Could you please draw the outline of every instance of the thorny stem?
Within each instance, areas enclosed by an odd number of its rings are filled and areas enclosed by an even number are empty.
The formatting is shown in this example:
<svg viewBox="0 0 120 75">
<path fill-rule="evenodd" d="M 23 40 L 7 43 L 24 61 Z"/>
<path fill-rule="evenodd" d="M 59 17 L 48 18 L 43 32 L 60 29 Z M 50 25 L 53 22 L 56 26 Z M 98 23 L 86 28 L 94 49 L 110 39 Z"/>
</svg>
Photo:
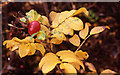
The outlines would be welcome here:
<svg viewBox="0 0 120 75">
<path fill-rule="evenodd" d="M 77 52 L 82 46 L 85 42 L 90 36 L 89 34 L 79 46 L 75 52 Z"/>
</svg>

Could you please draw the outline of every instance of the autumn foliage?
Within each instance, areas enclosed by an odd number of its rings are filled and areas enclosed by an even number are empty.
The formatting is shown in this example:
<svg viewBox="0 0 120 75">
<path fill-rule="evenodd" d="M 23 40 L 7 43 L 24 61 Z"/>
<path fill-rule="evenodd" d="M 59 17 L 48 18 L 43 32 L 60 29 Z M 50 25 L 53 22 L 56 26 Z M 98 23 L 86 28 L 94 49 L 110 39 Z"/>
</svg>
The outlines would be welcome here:
<svg viewBox="0 0 120 75">
<path fill-rule="evenodd" d="M 92 26 L 89 22 L 83 23 L 83 21 L 78 17 L 75 16 L 82 13 L 83 13 L 84 16 L 88 16 L 89 14 L 88 10 L 86 8 L 82 7 L 77 10 L 65 11 L 57 13 L 58 12 L 51 11 L 51 13 L 49 15 L 52 22 L 53 23 L 49 23 L 49 21 L 47 17 L 39 14 L 34 10 L 32 9 L 28 12 L 27 12 L 25 17 L 21 17 L 20 20 L 21 22 L 26 23 L 28 18 L 29 23 L 36 21 L 39 23 L 40 27 L 38 31 L 33 32 L 28 31 L 31 36 L 27 36 L 26 38 L 22 39 L 20 39 L 16 37 L 14 37 L 10 40 L 5 40 L 3 44 L 4 45 L 6 45 L 6 49 L 7 48 L 11 51 L 18 51 L 20 58 L 22 58 L 28 55 L 28 56 L 33 55 L 35 54 L 36 50 L 39 50 L 42 56 L 42 58 L 40 61 L 38 67 L 40 71 L 41 69 L 44 74 L 48 73 L 57 67 L 61 74 L 62 73 L 73 73 L 77 74 L 77 72 L 82 73 L 84 73 L 85 69 L 85 67 L 83 61 L 87 59 L 88 59 L 89 56 L 88 53 L 80 49 L 81 47 L 90 36 L 102 32 L 107 28 L 107 29 L 111 29 L 107 26 L 97 26 L 91 29 L 90 30 L 90 26 Z M 77 47 L 78 47 L 75 51 L 69 50 L 61 50 L 55 53 L 51 50 L 53 50 L 53 46 L 54 44 L 58 45 L 62 43 L 63 41 L 65 42 L 67 41 Z M 94 66 L 89 63 L 87 63 L 85 64 L 89 66 L 87 67 L 93 72 L 91 73 L 96 73 L 96 68 L 95 70 Z M 113 71 L 106 70 L 108 71 L 104 71 L 103 73 L 109 71 L 109 73 Z M 75 31 L 78 32 L 80 33 L 78 34 L 76 34 Z M 51 48 L 47 48 L 47 45 L 51 46 L 49 47 Z M 66 37 L 66 36 L 70 36 L 71 37 Z M 82 39 L 83 39 L 83 41 L 79 40 Z M 12 24 L 8 24 L 11 25 L 12 27 Z"/>
</svg>

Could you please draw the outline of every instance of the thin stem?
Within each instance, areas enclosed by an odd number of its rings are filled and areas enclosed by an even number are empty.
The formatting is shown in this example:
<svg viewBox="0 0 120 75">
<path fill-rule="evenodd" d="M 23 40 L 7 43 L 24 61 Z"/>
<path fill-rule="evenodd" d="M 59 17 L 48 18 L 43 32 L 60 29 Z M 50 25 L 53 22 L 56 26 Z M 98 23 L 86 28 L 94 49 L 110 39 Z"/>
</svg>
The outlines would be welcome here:
<svg viewBox="0 0 120 75">
<path fill-rule="evenodd" d="M 89 34 L 79 46 L 75 52 L 77 52 L 82 46 L 85 42 L 90 36 Z"/>
</svg>

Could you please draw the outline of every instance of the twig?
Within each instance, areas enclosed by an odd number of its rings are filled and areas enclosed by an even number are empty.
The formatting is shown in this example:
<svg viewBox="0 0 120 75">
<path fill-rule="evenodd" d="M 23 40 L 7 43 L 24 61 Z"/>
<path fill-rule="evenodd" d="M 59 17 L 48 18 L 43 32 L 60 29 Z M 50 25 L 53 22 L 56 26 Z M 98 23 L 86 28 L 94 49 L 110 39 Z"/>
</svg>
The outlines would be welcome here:
<svg viewBox="0 0 120 75">
<path fill-rule="evenodd" d="M 90 36 L 89 34 L 80 45 L 75 52 L 77 52 L 82 46 L 85 42 Z"/>
<path fill-rule="evenodd" d="M 95 2 L 91 5 L 90 5 L 87 7 L 85 8 L 89 9 L 95 5 L 97 3 Z M 98 0 L 96 0 L 96 1 L 97 1 Z"/>
<path fill-rule="evenodd" d="M 22 22 L 14 15 L 12 16 L 16 18 L 16 19 L 23 27 L 28 28 L 28 25 L 27 25 Z"/>
</svg>

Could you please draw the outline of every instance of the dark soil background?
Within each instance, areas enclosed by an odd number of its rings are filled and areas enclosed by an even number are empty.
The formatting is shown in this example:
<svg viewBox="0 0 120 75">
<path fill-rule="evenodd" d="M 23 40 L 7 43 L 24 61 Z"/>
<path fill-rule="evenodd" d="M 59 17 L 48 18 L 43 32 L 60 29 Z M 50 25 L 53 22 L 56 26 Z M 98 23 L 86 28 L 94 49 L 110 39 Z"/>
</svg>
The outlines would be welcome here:
<svg viewBox="0 0 120 75">
<path fill-rule="evenodd" d="M 50 2 L 46 3 L 40 2 L 10 2 L 12 3 L 7 2 L 3 2 L 2 5 L 2 43 L 4 40 L 11 39 L 13 38 L 11 37 L 25 38 L 28 34 L 27 29 L 23 30 L 19 30 L 8 26 L 8 23 L 15 23 L 17 27 L 21 27 L 21 25 L 14 20 L 16 19 L 12 16 L 18 14 L 18 11 L 23 14 L 23 15 L 31 9 L 34 9 L 39 13 L 48 17 L 49 19 L 49 14 L 52 10 L 53 11 L 59 12 L 67 10 L 78 9 L 81 7 L 85 7 L 93 13 L 89 16 L 92 18 L 88 18 L 82 17 L 81 18 L 85 24 L 85 22 L 89 22 L 94 26 L 107 25 L 112 29 L 108 30 L 106 29 L 105 31 L 99 34 L 91 36 L 82 47 L 81 49 L 84 51 L 87 51 L 89 55 L 89 58 L 85 61 L 92 63 L 95 67 L 96 68 L 98 73 L 105 69 L 110 69 L 117 72 L 120 72 L 120 3 L 111 2 L 109 3 L 103 3 L 105 2 L 98 3 L 100 2 L 94 3 L 89 3 L 83 2 L 85 3 L 75 2 L 65 2 L 67 3 L 62 2 L 56 3 L 58 2 Z M 15 52 L 11 52 L 3 46 L 2 49 L 2 74 L 5 75 L 28 75 L 26 74 L 33 75 L 40 75 L 42 74 L 41 71 L 38 71 L 37 68 L 39 62 L 41 58 L 40 57 L 38 52 L 36 52 L 36 54 L 32 56 L 27 56 L 21 59 Z M 55 46 L 55 49 L 70 49 L 74 50 L 77 48 L 72 45 L 64 42 L 62 44 Z M 95 18 L 97 15 L 98 19 Z M 93 15 L 92 14 L 95 14 L 95 16 Z M 20 16 L 19 14 L 18 17 Z"/>
</svg>

